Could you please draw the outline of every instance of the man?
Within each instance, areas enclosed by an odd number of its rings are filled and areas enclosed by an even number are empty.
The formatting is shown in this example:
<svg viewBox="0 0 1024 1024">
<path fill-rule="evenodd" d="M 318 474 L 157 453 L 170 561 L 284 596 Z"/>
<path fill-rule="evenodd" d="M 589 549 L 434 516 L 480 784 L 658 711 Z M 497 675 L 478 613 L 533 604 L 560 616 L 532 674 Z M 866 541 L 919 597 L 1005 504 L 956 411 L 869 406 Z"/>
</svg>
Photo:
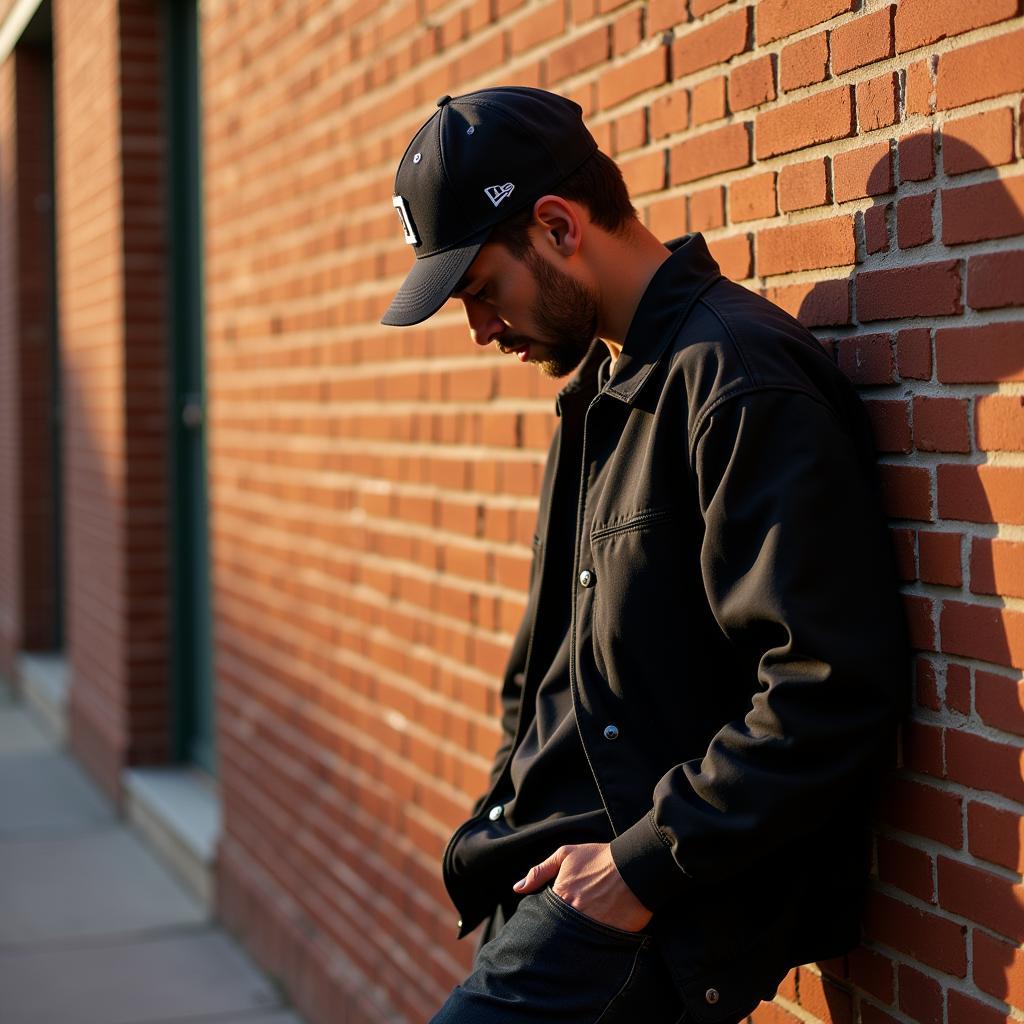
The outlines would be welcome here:
<svg viewBox="0 0 1024 1024">
<path fill-rule="evenodd" d="M 404 326 L 425 320 L 451 296 L 463 302 L 472 337 L 558 378 L 577 371 L 558 399 L 559 419 L 543 483 L 527 610 L 503 680 L 503 743 L 495 758 L 489 790 L 453 837 L 444 856 L 444 882 L 461 914 L 459 936 L 487 921 L 472 972 L 435 1016 L 434 1022 L 615 1022 L 731 1024 L 771 997 L 790 966 L 841 954 L 855 945 L 867 857 L 865 828 L 872 792 L 906 697 L 907 649 L 885 525 L 876 494 L 871 440 L 856 393 L 807 331 L 778 307 L 722 277 L 699 233 L 663 245 L 637 220 L 617 166 L 598 151 L 576 104 L 542 90 L 509 87 L 438 99 L 438 109 L 414 137 L 398 168 L 393 201 L 417 260 L 381 322 Z"/>
</svg>

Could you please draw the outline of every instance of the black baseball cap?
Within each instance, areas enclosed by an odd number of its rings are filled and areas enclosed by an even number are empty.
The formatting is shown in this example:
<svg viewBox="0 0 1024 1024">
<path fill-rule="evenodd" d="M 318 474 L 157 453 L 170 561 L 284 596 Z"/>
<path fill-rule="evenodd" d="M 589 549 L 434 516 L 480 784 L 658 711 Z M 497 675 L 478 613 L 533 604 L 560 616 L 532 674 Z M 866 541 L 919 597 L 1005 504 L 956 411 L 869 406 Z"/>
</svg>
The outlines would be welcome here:
<svg viewBox="0 0 1024 1024">
<path fill-rule="evenodd" d="M 396 175 L 393 201 L 407 242 L 414 247 L 415 263 L 381 320 L 381 324 L 409 327 L 432 316 L 450 295 L 496 224 L 525 208 L 574 171 L 598 148 L 584 124 L 580 105 L 554 93 L 527 87 L 510 86 L 484 89 L 456 97 L 444 96 L 437 100 L 437 110 L 415 135 L 402 158 Z"/>
</svg>

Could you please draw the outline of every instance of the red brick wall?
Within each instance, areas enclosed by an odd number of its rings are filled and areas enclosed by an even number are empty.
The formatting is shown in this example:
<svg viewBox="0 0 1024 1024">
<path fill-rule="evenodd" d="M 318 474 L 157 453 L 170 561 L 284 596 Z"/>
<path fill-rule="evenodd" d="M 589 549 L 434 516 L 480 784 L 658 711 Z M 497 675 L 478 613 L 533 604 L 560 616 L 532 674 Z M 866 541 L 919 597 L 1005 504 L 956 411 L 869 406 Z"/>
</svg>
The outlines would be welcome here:
<svg viewBox="0 0 1024 1024">
<path fill-rule="evenodd" d="M 220 853 L 220 911 L 315 1021 L 423 1020 L 469 963 L 470 943 L 457 944 L 437 865 L 446 838 L 480 790 L 496 743 L 496 681 L 522 606 L 534 501 L 551 420 L 551 387 L 517 364 L 474 349 L 456 308 L 415 329 L 385 330 L 376 321 L 410 262 L 389 200 L 396 161 L 438 95 L 501 82 L 546 85 L 580 101 L 602 146 L 620 160 L 645 220 L 661 237 L 702 229 L 726 272 L 798 314 L 834 351 L 872 409 L 917 649 L 917 704 L 878 825 L 877 866 L 864 949 L 839 962 L 799 969 L 755 1021 L 991 1023 L 1024 1011 L 1021 875 L 1020 671 L 1024 666 L 1021 295 L 1024 180 L 1020 164 L 1024 25 L 1018 0 L 862 2 L 855 0 L 638 0 L 312 2 L 202 5 L 210 474 L 220 754 L 226 830 Z M 130 653 L 146 649 L 127 618 L 132 566 L 125 522 L 157 515 L 157 486 L 124 471 L 132 411 L 118 400 L 135 352 L 158 328 L 132 333 L 123 323 L 135 254 L 117 244 L 127 213 L 118 200 L 127 153 L 118 118 L 117 4 L 56 1 L 61 288 L 69 400 L 69 540 L 77 738 L 84 756 L 110 775 L 135 733 L 124 710 Z"/>
<path fill-rule="evenodd" d="M 112 795 L 119 792 L 119 772 L 125 764 L 164 760 L 167 754 L 165 483 L 162 435 L 165 414 L 161 260 L 161 187 L 157 7 L 141 2 L 55 0 L 53 9 L 55 73 L 57 216 L 66 499 L 67 645 L 71 667 L 71 747 Z"/>
<path fill-rule="evenodd" d="M 19 386 L 17 228 L 18 224 L 15 61 L 9 59 L 0 64 L 0 483 L 0 635 L 0 675 L 12 678 L 16 653 L 21 647 L 20 543 L 20 431 L 18 394 Z"/>
<path fill-rule="evenodd" d="M 4 64 L 2 93 L 3 197 L 3 282 L 0 286 L 0 356 L 4 361 L 0 377 L 2 426 L 0 430 L 0 480 L 4 481 L 0 532 L 0 672 L 12 677 L 16 651 L 27 649 L 48 649 L 55 644 L 55 615 L 52 472 L 52 417 L 50 287 L 53 273 L 50 234 L 49 136 L 48 52 L 34 47 L 18 47 Z"/>
</svg>

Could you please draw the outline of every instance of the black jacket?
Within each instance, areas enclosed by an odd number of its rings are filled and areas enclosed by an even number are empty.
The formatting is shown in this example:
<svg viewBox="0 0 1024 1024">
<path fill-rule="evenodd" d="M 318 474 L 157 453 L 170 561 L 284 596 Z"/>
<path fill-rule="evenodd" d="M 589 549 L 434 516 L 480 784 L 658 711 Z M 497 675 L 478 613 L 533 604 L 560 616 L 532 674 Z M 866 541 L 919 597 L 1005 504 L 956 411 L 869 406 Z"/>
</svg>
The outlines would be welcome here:
<svg viewBox="0 0 1024 1024">
<path fill-rule="evenodd" d="M 560 417 L 583 417 L 584 442 L 572 579 L 552 579 L 544 565 L 559 438 L 557 430 L 543 484 L 527 610 L 512 650 L 503 686 L 503 744 L 495 759 L 491 790 L 477 803 L 476 816 L 506 784 L 509 755 L 526 729 L 542 665 L 531 664 L 530 650 L 544 625 L 543 605 L 552 588 L 573 586 L 571 686 L 583 747 L 614 832 L 611 851 L 625 881 L 654 914 L 651 927 L 697 1024 L 734 1020 L 773 992 L 790 966 L 841 954 L 856 944 L 868 855 L 866 823 L 877 780 L 908 697 L 908 650 L 889 540 L 877 490 L 872 441 L 862 406 L 853 388 L 810 333 L 776 305 L 723 277 L 699 233 L 679 239 L 643 294 L 608 386 L 598 393 L 597 368 L 607 352 L 599 341 L 557 401 Z M 462 917 L 464 935 L 492 910 L 488 896 L 459 887 L 449 868 L 457 833 L 445 856 L 446 881 Z"/>
</svg>

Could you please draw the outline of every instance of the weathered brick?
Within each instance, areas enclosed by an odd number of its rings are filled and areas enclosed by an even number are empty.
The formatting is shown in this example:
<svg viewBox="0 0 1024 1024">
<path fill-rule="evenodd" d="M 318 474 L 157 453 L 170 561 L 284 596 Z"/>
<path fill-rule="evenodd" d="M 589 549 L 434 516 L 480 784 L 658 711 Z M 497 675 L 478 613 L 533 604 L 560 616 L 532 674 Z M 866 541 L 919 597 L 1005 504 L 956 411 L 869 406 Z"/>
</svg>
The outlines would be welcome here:
<svg viewBox="0 0 1024 1024">
<path fill-rule="evenodd" d="M 936 42 L 940 39 L 959 34 L 1013 17 L 1018 13 L 1018 0 L 975 0 L 971 3 L 963 3 L 958 0 L 901 0 L 896 6 L 895 28 L 896 50 L 900 53 Z"/>
<path fill-rule="evenodd" d="M 884 194 L 894 190 L 892 155 L 888 141 L 875 144 L 836 154 L 833 158 L 833 184 L 836 203 L 840 203 L 855 199 Z"/>
<path fill-rule="evenodd" d="M 757 7 L 756 35 L 758 44 L 763 45 L 821 23 L 839 15 L 854 10 L 857 0 L 762 0 Z"/>
<path fill-rule="evenodd" d="M 898 93 L 898 81 L 896 72 L 891 72 L 857 84 L 856 89 L 856 104 L 859 129 L 862 133 L 893 125 L 899 118 L 897 101 Z"/>
<path fill-rule="evenodd" d="M 836 266 L 845 266 L 854 264 L 856 251 L 853 216 L 849 215 L 844 217 L 833 217 L 823 220 L 765 229 L 757 233 L 756 246 L 756 273 L 763 276 Z"/>
<path fill-rule="evenodd" d="M 729 98 L 731 111 L 739 111 L 761 105 L 776 99 L 774 60 L 773 55 L 767 55 L 750 61 L 733 69 L 729 77 Z"/>
<path fill-rule="evenodd" d="M 957 260 L 948 260 L 924 265 L 862 272 L 857 275 L 856 282 L 858 316 L 863 321 L 924 316 L 952 315 L 961 312 L 961 263 Z"/>
<path fill-rule="evenodd" d="M 732 221 L 738 222 L 774 216 L 776 212 L 775 173 L 770 171 L 731 182 L 729 186 L 729 216 Z"/>
<path fill-rule="evenodd" d="M 1024 233 L 1024 174 L 1013 177 L 959 188 L 941 190 L 942 242 L 948 245 L 1005 237 Z"/>
<path fill-rule="evenodd" d="M 738 123 L 727 125 L 688 139 L 675 145 L 670 152 L 670 184 L 675 185 L 685 183 L 720 172 L 748 166 L 750 162 L 750 143 L 747 125 Z"/>
<path fill-rule="evenodd" d="M 784 92 L 824 81 L 828 75 L 828 50 L 827 33 L 823 32 L 787 45 L 782 49 L 780 57 L 780 87 Z"/>
<path fill-rule="evenodd" d="M 691 74 L 704 68 L 723 63 L 749 49 L 750 19 L 751 8 L 744 7 L 716 19 L 708 24 L 700 24 L 688 30 L 672 43 L 672 57 L 673 75 L 677 78 Z"/>
<path fill-rule="evenodd" d="M 934 233 L 932 220 L 935 192 L 906 197 L 897 202 L 897 236 L 899 249 L 907 249 L 924 244 L 932 240 Z"/>
<path fill-rule="evenodd" d="M 817 159 L 796 164 L 787 164 L 780 169 L 778 182 L 779 208 L 783 212 L 823 205 L 829 202 L 829 184 L 826 158 Z"/>
<path fill-rule="evenodd" d="M 969 257 L 967 275 L 967 302 L 973 309 L 989 309 L 1009 306 L 1024 305 L 1024 250 L 1013 250 Z"/>
<path fill-rule="evenodd" d="M 992 97 L 1024 90 L 1024 62 L 1019 57 L 1024 48 L 1024 29 L 974 44 L 942 55 L 939 64 L 936 85 L 936 105 L 938 110 L 945 110 Z"/>
<path fill-rule="evenodd" d="M 763 159 L 818 144 L 848 137 L 855 133 L 852 86 L 843 86 L 836 89 L 810 96 L 758 114 L 755 123 L 756 159 Z"/>
<path fill-rule="evenodd" d="M 832 71 L 837 75 L 892 56 L 893 52 L 893 12 L 896 5 L 892 4 L 872 13 L 862 15 L 832 30 L 829 41 Z"/>
<path fill-rule="evenodd" d="M 1014 158 L 1013 145 L 1013 111 L 1007 107 L 944 123 L 942 127 L 942 151 L 943 167 L 948 174 L 955 175 L 990 166 L 996 166 L 1012 162 Z"/>
</svg>

